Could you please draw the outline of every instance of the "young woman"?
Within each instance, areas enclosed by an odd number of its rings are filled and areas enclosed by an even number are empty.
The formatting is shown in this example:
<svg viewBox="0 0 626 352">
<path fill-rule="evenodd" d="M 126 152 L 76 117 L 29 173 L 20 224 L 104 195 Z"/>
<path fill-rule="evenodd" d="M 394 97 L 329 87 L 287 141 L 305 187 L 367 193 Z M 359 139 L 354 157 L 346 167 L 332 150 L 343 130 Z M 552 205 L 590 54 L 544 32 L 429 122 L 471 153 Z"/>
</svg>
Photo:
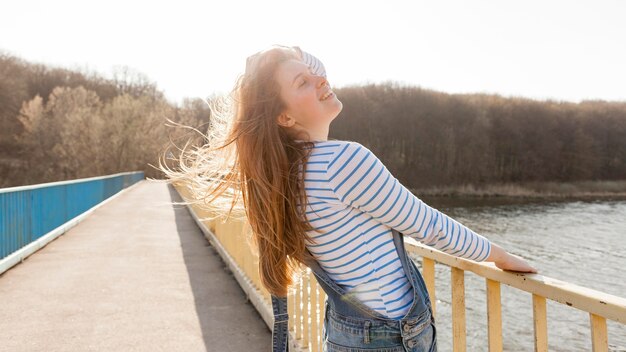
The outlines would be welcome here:
<svg viewBox="0 0 626 352">
<path fill-rule="evenodd" d="M 273 351 L 287 351 L 287 326 L 286 295 L 303 265 L 310 267 L 327 295 L 323 333 L 325 351 L 437 351 L 436 327 L 427 290 L 420 272 L 405 252 L 402 237 L 407 236 L 452 255 L 476 261 L 492 261 L 500 269 L 537 273 L 524 259 L 511 254 L 453 219 L 424 203 L 401 184 L 369 149 L 355 141 L 328 139 L 329 127 L 344 107 L 330 87 L 323 64 L 314 56 L 296 47 L 274 45 L 247 58 L 245 72 L 239 78 L 231 94 L 232 102 L 218 101 L 214 104 L 206 143 L 191 150 L 182 149 L 179 171 L 160 166 L 172 181 L 186 180 L 196 202 L 221 216 L 228 206 L 246 218 L 252 229 L 252 244 L 259 255 L 259 273 L 263 286 L 271 293 L 275 319 L 273 334 Z"/>
</svg>

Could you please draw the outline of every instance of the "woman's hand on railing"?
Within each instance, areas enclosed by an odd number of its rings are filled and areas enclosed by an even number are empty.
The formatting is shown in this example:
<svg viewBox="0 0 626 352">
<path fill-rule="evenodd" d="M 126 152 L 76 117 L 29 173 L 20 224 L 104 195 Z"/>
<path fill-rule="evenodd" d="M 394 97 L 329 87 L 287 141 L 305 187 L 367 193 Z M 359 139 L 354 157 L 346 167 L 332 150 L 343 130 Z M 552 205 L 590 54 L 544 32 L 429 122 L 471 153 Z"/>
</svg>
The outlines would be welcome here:
<svg viewBox="0 0 626 352">
<path fill-rule="evenodd" d="M 537 269 L 528 264 L 524 259 L 516 255 L 507 252 L 503 260 L 498 261 L 494 262 L 497 267 L 503 270 L 509 270 L 513 271 L 524 272 L 537 273 Z"/>
<path fill-rule="evenodd" d="M 509 253 L 498 245 L 491 243 L 492 247 L 491 252 L 489 256 L 485 261 L 492 261 L 499 268 L 503 270 L 522 272 L 537 273 L 537 269 L 536 269 L 529 264 L 522 258 L 516 255 Z"/>
</svg>

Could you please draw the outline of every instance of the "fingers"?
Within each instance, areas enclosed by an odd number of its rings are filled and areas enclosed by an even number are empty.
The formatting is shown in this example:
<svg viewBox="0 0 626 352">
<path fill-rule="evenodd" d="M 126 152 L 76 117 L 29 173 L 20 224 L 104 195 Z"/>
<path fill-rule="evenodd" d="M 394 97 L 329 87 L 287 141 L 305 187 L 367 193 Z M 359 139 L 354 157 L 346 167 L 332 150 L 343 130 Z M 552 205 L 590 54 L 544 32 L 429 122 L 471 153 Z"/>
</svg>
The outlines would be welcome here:
<svg viewBox="0 0 626 352">
<path fill-rule="evenodd" d="M 531 266 L 526 263 L 526 267 L 524 271 L 525 272 L 533 273 L 537 273 L 537 269 L 535 269 L 535 268 Z"/>
<path fill-rule="evenodd" d="M 324 66 L 322 62 L 318 58 L 296 46 L 294 48 L 299 52 L 302 58 L 303 62 L 310 66 L 312 71 L 317 75 L 322 76 L 326 78 L 326 71 Z"/>
</svg>

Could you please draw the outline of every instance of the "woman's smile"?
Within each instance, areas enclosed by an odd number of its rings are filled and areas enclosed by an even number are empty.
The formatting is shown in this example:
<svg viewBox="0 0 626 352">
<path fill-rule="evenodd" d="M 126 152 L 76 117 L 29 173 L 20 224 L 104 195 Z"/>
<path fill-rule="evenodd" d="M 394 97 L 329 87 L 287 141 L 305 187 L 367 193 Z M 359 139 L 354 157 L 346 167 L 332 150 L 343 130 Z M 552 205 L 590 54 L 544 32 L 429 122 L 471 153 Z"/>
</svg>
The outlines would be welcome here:
<svg viewBox="0 0 626 352">
<path fill-rule="evenodd" d="M 332 90 L 329 90 L 328 92 L 324 94 L 320 100 L 322 101 L 326 100 L 330 97 L 335 95 L 333 91 L 332 93 Z"/>
</svg>

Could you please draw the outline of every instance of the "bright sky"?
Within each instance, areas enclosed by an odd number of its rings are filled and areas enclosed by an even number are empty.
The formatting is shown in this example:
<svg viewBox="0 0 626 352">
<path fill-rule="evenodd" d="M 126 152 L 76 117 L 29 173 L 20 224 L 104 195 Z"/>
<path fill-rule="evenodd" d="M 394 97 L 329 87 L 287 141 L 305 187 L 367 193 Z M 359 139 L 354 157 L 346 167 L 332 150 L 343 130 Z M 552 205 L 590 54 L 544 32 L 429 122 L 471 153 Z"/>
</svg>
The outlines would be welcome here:
<svg viewBox="0 0 626 352">
<path fill-rule="evenodd" d="M 324 62 L 330 83 L 335 87 L 391 80 L 449 93 L 480 92 L 543 99 L 567 100 L 577 102 L 583 99 L 626 100 L 626 20 L 626 2 L 601 0 L 577 1 L 483 1 L 343 1 L 331 0 L 301 1 L 179 0 L 175 1 L 119 0 L 96 1 L 64 0 L 48 1 L 20 0 L 4 2 L 1 9 L 0 34 L 0 50 L 31 61 L 60 67 L 89 69 L 111 78 L 115 66 L 126 65 L 148 76 L 171 101 L 181 102 L 183 97 L 205 97 L 229 90 L 244 67 L 246 57 L 273 44 L 298 45 Z"/>
</svg>

